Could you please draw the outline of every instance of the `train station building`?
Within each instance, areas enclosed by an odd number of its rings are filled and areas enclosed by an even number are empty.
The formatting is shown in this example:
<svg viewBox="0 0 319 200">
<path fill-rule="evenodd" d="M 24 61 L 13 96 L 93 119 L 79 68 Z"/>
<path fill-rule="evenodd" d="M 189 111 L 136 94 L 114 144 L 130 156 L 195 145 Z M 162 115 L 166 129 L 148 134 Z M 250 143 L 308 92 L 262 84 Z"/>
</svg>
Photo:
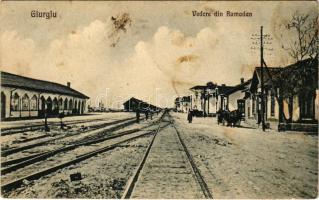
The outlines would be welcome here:
<svg viewBox="0 0 319 200">
<path fill-rule="evenodd" d="M 143 101 L 133 97 L 123 103 L 124 109 L 125 111 L 129 111 L 134 112 L 139 109 L 143 111 L 144 110 L 148 110 L 156 112 L 161 110 L 162 109 L 158 107 L 149 103 Z"/>
<path fill-rule="evenodd" d="M 6 72 L 1 72 L 1 120 L 12 119 L 20 119 L 42 117 L 46 114 L 49 116 L 58 116 L 61 112 L 65 115 L 80 115 L 86 112 L 86 102 L 89 97 L 71 88 L 71 84 L 69 82 L 65 85 L 47 81 L 39 80 L 31 78 L 13 74 Z"/>
</svg>

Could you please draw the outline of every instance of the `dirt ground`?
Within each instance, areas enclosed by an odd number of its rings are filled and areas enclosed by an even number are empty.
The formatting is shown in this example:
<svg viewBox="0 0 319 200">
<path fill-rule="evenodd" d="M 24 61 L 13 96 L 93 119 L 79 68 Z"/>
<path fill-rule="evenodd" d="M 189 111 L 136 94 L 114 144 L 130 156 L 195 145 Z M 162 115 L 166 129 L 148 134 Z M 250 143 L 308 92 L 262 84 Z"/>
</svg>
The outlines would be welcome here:
<svg viewBox="0 0 319 200">
<path fill-rule="evenodd" d="M 185 114 L 175 113 L 173 115 L 178 128 L 180 129 L 185 142 L 192 154 L 215 198 L 288 198 L 313 198 L 317 197 L 318 185 L 318 136 L 308 135 L 298 132 L 289 132 L 281 133 L 271 130 L 264 133 L 260 129 L 238 128 L 234 128 L 217 125 L 216 118 L 195 118 L 192 124 L 187 123 Z"/>
<path fill-rule="evenodd" d="M 271 130 L 264 132 L 258 129 L 248 128 L 234 128 L 217 125 L 216 118 L 194 118 L 191 124 L 186 121 L 186 114 L 178 113 L 171 113 L 175 124 L 212 194 L 214 198 L 252 198 L 256 199 L 265 198 L 269 199 L 280 198 L 317 198 L 318 184 L 318 136 L 295 132 L 278 132 Z M 23 187 L 9 193 L 4 197 L 15 198 L 120 198 L 125 188 L 126 182 L 132 175 L 142 158 L 152 137 L 144 137 L 128 143 L 79 163 L 41 178 L 31 183 L 26 181 Z M 164 135 L 170 135 L 169 131 L 174 131 L 171 127 L 163 130 L 163 138 L 159 137 L 155 144 L 160 147 L 174 145 Z M 78 172 L 82 174 L 82 179 L 78 181 L 70 181 L 70 175 Z M 152 123 L 152 121 L 144 122 L 123 129 L 139 128 Z M 175 181 L 163 181 L 168 184 L 161 187 L 174 187 Z M 185 186 L 185 193 L 190 192 L 186 190 L 191 183 L 184 182 L 180 184 Z M 167 198 L 173 198 L 175 194 L 169 195 L 162 194 L 161 196 Z M 150 166 L 157 164 L 150 160 L 146 162 Z M 154 155 L 153 158 L 160 158 L 164 155 Z M 169 162 L 175 163 L 174 155 Z M 164 148 L 160 152 L 165 153 Z M 177 155 L 175 159 L 181 159 Z M 174 176 L 178 176 L 178 170 Z"/>
<path fill-rule="evenodd" d="M 135 167 L 139 164 L 139 160 L 141 159 L 151 137 L 145 137 L 135 141 L 127 143 L 112 150 L 98 155 L 98 156 L 91 158 L 82 162 L 46 176 L 31 183 L 26 182 L 24 186 L 12 192 L 6 194 L 5 197 L 12 198 L 41 198 L 39 199 L 48 198 L 120 198 L 123 190 L 127 181 L 134 171 Z M 75 173 L 81 173 L 82 179 L 77 181 L 71 181 L 70 175 Z"/>
<path fill-rule="evenodd" d="M 150 140 L 150 136 L 146 136 L 130 142 L 127 142 L 116 148 L 86 160 L 43 177 L 41 179 L 30 182 L 26 180 L 22 187 L 4 194 L 1 197 L 10 198 L 88 198 L 120 198 L 127 181 L 133 173 L 136 167 L 139 163 Z M 46 162 L 54 165 L 66 161 L 76 156 L 77 152 L 89 151 L 99 146 L 104 146 L 108 144 L 112 144 L 121 139 L 113 139 L 113 140 L 98 144 L 82 147 L 72 153 L 60 155 L 51 158 Z M 159 115 L 148 121 L 143 120 L 138 124 L 134 124 L 130 126 L 114 132 L 115 134 L 127 130 L 141 128 L 144 130 L 134 135 L 148 132 L 158 127 L 158 125 L 153 123 L 159 118 Z M 81 173 L 82 179 L 77 181 L 71 181 L 70 174 Z M 122 118 L 128 117 L 123 113 Z M 10 176 L 17 176 L 18 173 L 12 175 Z M 2 176 L 2 182 L 5 180 Z M 123 136 L 127 138 L 131 136 Z M 24 168 L 20 170 L 27 170 Z M 37 170 L 43 169 L 42 167 Z M 29 167 L 31 170 L 32 166 Z"/>
</svg>

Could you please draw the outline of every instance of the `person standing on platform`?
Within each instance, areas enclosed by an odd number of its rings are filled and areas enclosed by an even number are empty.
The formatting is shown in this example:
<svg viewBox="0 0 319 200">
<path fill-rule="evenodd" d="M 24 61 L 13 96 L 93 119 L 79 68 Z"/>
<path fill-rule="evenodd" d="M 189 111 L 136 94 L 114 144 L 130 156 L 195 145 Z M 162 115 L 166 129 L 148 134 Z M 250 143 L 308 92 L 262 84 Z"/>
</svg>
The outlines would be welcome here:
<svg viewBox="0 0 319 200">
<path fill-rule="evenodd" d="M 140 119 L 140 111 L 138 107 L 136 110 L 136 123 L 139 123 Z"/>
<path fill-rule="evenodd" d="M 145 114 L 146 122 L 148 120 L 149 112 L 149 110 L 147 109 L 145 110 Z"/>
<path fill-rule="evenodd" d="M 192 123 L 193 114 L 191 110 L 189 109 L 187 118 L 189 123 Z"/>
</svg>

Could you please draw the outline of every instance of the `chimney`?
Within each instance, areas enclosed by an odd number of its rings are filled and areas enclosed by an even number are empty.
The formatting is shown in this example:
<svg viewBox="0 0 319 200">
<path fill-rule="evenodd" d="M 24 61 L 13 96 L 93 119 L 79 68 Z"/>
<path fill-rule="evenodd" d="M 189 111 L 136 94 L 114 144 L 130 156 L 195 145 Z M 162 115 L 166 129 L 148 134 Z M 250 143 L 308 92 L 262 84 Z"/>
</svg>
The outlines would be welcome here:
<svg viewBox="0 0 319 200">
<path fill-rule="evenodd" d="M 71 87 L 71 83 L 69 82 L 67 82 L 67 86 L 70 88 Z"/>
<path fill-rule="evenodd" d="M 244 78 L 241 78 L 240 80 L 242 85 L 244 82 Z"/>
</svg>

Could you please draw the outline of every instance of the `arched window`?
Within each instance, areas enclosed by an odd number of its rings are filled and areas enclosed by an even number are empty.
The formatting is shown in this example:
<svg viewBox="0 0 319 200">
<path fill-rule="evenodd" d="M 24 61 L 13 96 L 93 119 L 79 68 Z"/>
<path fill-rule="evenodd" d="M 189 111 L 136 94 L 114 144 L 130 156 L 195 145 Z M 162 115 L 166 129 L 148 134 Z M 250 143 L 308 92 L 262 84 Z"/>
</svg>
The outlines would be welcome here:
<svg viewBox="0 0 319 200">
<path fill-rule="evenodd" d="M 67 97 L 64 101 L 64 110 L 68 110 L 68 100 Z"/>
<path fill-rule="evenodd" d="M 55 99 L 54 97 L 53 102 L 52 110 L 57 110 L 58 108 L 58 101 L 56 97 Z"/>
<path fill-rule="evenodd" d="M 13 111 L 19 111 L 20 109 L 20 99 L 18 94 L 16 93 L 15 93 L 12 98 L 11 103 L 12 112 Z"/>
<path fill-rule="evenodd" d="M 72 110 L 73 108 L 73 102 L 71 98 L 69 101 L 69 110 Z"/>
<path fill-rule="evenodd" d="M 52 110 L 53 104 L 53 102 L 50 96 L 49 96 L 46 101 L 46 109 L 49 114 Z"/>
<path fill-rule="evenodd" d="M 45 110 L 46 106 L 46 101 L 44 96 L 41 96 L 40 100 L 41 100 L 40 104 L 40 108 L 43 112 Z"/>
<path fill-rule="evenodd" d="M 33 111 L 37 110 L 37 99 L 36 95 L 33 95 L 33 96 L 30 101 L 30 110 Z"/>
<path fill-rule="evenodd" d="M 5 92 L 1 92 L 1 119 L 4 119 L 6 116 L 6 106 L 7 102 L 6 101 L 6 97 L 4 93 Z"/>
<path fill-rule="evenodd" d="M 59 100 L 59 109 L 62 110 L 63 110 L 63 99 L 61 97 Z"/>
<path fill-rule="evenodd" d="M 22 98 L 22 110 L 25 111 L 29 111 L 29 98 L 27 94 L 25 94 Z"/>
</svg>

